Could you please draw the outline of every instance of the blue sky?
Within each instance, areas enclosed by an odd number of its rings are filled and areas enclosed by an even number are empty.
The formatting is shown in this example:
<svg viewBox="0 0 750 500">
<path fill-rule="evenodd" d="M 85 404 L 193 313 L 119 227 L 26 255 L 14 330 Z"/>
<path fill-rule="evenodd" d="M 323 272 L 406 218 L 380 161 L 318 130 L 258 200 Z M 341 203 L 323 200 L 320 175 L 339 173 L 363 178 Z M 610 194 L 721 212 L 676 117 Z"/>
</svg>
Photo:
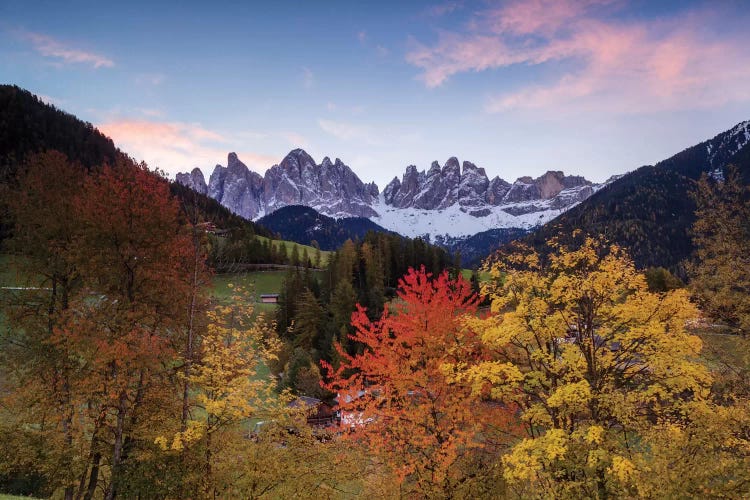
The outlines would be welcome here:
<svg viewBox="0 0 750 500">
<path fill-rule="evenodd" d="M 198 166 L 207 174 L 233 150 L 252 168 L 262 172 L 295 147 L 303 147 L 319 162 L 323 156 L 340 157 L 365 181 L 374 180 L 382 187 L 410 163 L 426 169 L 433 159 L 443 163 L 450 156 L 471 161 L 506 180 L 556 169 L 600 180 L 662 159 L 750 117 L 749 3 L 745 2 L 661 2 L 610 0 L 566 0 L 407 2 L 153 2 L 52 1 L 2 0 L 0 7 L 0 81 L 19 85 L 102 129 L 126 152 L 172 174 Z"/>
</svg>

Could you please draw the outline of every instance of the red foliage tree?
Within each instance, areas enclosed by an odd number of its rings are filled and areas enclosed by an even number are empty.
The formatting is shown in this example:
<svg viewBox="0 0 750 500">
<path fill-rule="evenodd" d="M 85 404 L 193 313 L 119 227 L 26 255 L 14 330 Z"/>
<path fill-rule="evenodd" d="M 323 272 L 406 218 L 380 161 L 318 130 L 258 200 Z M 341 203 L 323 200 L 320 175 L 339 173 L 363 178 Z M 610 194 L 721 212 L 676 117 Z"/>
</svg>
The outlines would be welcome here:
<svg viewBox="0 0 750 500">
<path fill-rule="evenodd" d="M 399 283 L 398 300 L 387 306 L 379 321 L 371 322 L 361 306 L 351 317 L 355 331 L 349 339 L 364 346 L 361 354 L 350 356 L 337 345 L 342 360 L 338 370 L 323 362 L 330 382 L 324 387 L 339 394 L 339 404 L 343 417 L 342 424 L 351 428 L 351 436 L 364 442 L 372 452 L 397 472 L 404 494 L 433 497 L 454 495 L 462 487 L 465 494 L 483 478 L 482 450 L 487 451 L 496 435 L 512 430 L 512 410 L 472 395 L 471 388 L 455 381 L 445 366 L 488 357 L 477 333 L 465 327 L 462 318 L 466 315 L 476 315 L 478 299 L 468 282 L 462 279 L 451 281 L 446 272 L 434 279 L 423 267 L 420 271 L 411 270 Z"/>
</svg>

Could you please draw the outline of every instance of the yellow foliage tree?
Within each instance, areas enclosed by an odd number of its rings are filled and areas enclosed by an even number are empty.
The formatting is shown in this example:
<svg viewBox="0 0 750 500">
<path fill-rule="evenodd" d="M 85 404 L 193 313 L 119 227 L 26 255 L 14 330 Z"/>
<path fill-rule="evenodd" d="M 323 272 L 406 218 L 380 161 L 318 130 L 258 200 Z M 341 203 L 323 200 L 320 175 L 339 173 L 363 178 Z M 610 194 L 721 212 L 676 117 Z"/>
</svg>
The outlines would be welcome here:
<svg viewBox="0 0 750 500">
<path fill-rule="evenodd" d="M 457 367 L 457 378 L 470 380 L 477 391 L 491 391 L 494 396 L 519 405 L 527 434 L 502 460 L 506 479 L 521 492 L 531 488 L 542 494 L 561 496 L 604 496 L 613 490 L 620 491 L 636 477 L 642 462 L 638 443 L 654 424 L 683 427 L 688 424 L 688 408 L 706 404 L 711 378 L 705 367 L 694 360 L 701 348 L 701 340 L 685 331 L 686 322 L 698 314 L 683 289 L 660 294 L 649 292 L 645 279 L 620 248 L 589 238 L 578 249 L 570 250 L 551 242 L 552 252 L 544 257 L 527 248 L 499 259 L 490 269 L 493 279 L 482 290 L 491 300 L 491 314 L 486 318 L 466 318 L 471 327 L 483 332 L 482 340 L 497 353 L 493 360 Z"/>
<path fill-rule="evenodd" d="M 235 289 L 233 296 L 225 303 L 218 305 L 208 313 L 206 332 L 202 332 L 200 345 L 189 378 L 191 393 L 191 409 L 184 429 L 160 436 L 155 440 L 162 454 L 154 463 L 169 463 L 169 457 L 182 462 L 175 470 L 182 474 L 170 491 L 165 484 L 165 496 L 184 498 L 258 498 L 331 497 L 335 492 L 356 494 L 371 474 L 381 473 L 353 447 L 337 440 L 322 439 L 306 423 L 306 409 L 289 407 L 291 397 L 286 393 L 276 394 L 274 380 L 259 373 L 262 364 L 273 360 L 281 346 L 273 328 L 253 314 L 252 299 L 242 289 Z"/>
<path fill-rule="evenodd" d="M 273 336 L 267 335 L 262 322 L 254 321 L 252 302 L 243 290 L 237 288 L 227 304 L 219 304 L 208 313 L 207 328 L 202 336 L 197 358 L 189 375 L 189 385 L 194 393 L 190 416 L 182 430 L 170 436 L 159 436 L 155 442 L 164 450 L 182 453 L 193 453 L 194 472 L 198 472 L 197 481 L 204 497 L 213 497 L 221 493 L 231 482 L 237 462 L 231 451 L 236 448 L 237 440 L 245 440 L 249 431 L 249 418 L 267 419 L 278 413 L 285 399 L 274 394 L 274 381 L 257 376 L 260 364 L 272 359 L 279 347 Z M 196 453 L 202 457 L 195 461 Z"/>
</svg>

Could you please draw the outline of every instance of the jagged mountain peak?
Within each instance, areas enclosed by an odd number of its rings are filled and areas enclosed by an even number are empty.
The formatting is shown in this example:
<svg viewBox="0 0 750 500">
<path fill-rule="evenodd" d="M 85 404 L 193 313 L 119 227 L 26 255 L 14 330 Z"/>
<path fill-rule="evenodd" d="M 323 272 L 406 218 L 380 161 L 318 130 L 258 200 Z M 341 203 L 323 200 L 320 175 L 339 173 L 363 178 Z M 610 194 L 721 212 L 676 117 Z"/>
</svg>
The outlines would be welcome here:
<svg viewBox="0 0 750 500">
<path fill-rule="evenodd" d="M 444 168 L 449 167 L 457 168 L 460 164 L 459 165 L 459 160 L 454 156 L 448 159 L 444 165 Z"/>
<path fill-rule="evenodd" d="M 176 175 L 176 181 L 188 187 L 201 194 L 207 194 L 207 187 L 204 175 L 198 167 L 194 167 L 190 173 L 180 173 Z"/>
<path fill-rule="evenodd" d="M 320 165 L 303 149 L 299 148 L 291 151 L 277 164 L 268 169 L 263 176 L 249 169 L 233 151 L 227 155 L 227 168 L 217 164 L 206 187 L 205 180 L 191 174 L 177 174 L 176 181 L 206 193 L 236 213 L 248 219 L 255 219 L 287 205 L 307 205 L 333 217 L 354 216 L 367 217 L 377 215 L 372 207 L 380 192 L 374 183 L 364 184 L 354 172 L 338 158 L 332 163 L 329 157 L 325 157 Z"/>
<path fill-rule="evenodd" d="M 287 154 L 278 166 L 287 170 L 294 169 L 300 172 L 306 168 L 313 168 L 317 166 L 313 158 L 303 149 L 294 149 Z"/>
<path fill-rule="evenodd" d="M 437 161 L 433 161 L 428 171 L 418 171 L 416 166 L 412 165 L 407 166 L 401 180 L 394 178 L 383 191 L 385 203 L 396 208 L 445 209 L 456 204 L 463 210 L 478 216 L 484 216 L 491 207 L 523 203 L 529 205 L 521 208 L 515 206 L 508 209 L 515 215 L 524 212 L 537 210 L 541 208 L 528 202 L 550 200 L 562 195 L 562 198 L 554 200 L 555 207 L 564 207 L 577 202 L 591 194 L 594 184 L 579 176 L 567 176 L 561 171 L 551 170 L 535 179 L 529 176 L 520 177 L 512 185 L 498 176 L 490 180 L 485 169 L 469 161 L 460 162 L 456 157 L 450 157 L 441 169 Z"/>
</svg>

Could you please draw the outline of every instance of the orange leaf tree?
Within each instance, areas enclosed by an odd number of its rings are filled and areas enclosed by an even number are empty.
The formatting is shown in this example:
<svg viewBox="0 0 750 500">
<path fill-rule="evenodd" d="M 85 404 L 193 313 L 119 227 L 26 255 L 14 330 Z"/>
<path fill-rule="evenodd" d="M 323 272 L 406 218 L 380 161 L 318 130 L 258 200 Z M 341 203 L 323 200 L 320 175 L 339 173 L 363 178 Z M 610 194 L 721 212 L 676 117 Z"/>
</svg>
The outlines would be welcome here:
<svg viewBox="0 0 750 500">
<path fill-rule="evenodd" d="M 451 282 L 446 272 L 435 278 L 423 268 L 418 271 L 412 269 L 399 282 L 398 300 L 387 305 L 379 321 L 370 321 L 361 305 L 352 316 L 353 333 L 349 338 L 363 347 L 360 354 L 351 357 L 337 344 L 341 362 L 337 369 L 324 362 L 330 381 L 325 387 L 339 394 L 339 403 L 343 418 L 342 424 L 351 428 L 350 436 L 366 445 L 370 453 L 394 469 L 401 481 L 402 493 L 411 496 L 443 497 L 463 493 L 477 493 L 476 488 L 487 487 L 488 471 L 480 462 L 485 452 L 491 452 L 497 435 L 509 431 L 512 418 L 511 410 L 472 394 L 471 388 L 454 382 L 444 367 L 472 359 L 486 359 L 486 354 L 476 333 L 464 327 L 464 315 L 477 315 L 478 298 L 473 294 L 469 283 L 461 279 Z"/>
<path fill-rule="evenodd" d="M 190 294 L 185 269 L 191 245 L 181 227 L 177 201 L 170 196 L 168 183 L 146 167 L 123 158 L 115 166 L 104 168 L 85 179 L 81 196 L 76 200 L 75 213 L 79 224 L 74 247 L 75 258 L 89 297 L 80 309 L 80 317 L 75 329 L 61 332 L 65 337 L 79 343 L 89 371 L 85 392 L 93 396 L 88 405 L 93 423 L 90 485 L 96 485 L 100 458 L 110 472 L 110 479 L 105 489 L 105 498 L 113 498 L 120 489 L 134 480 L 125 478 L 128 462 L 132 462 L 139 442 L 152 442 L 149 432 L 169 413 L 176 402 L 171 376 L 184 343 L 181 333 Z"/>
</svg>

